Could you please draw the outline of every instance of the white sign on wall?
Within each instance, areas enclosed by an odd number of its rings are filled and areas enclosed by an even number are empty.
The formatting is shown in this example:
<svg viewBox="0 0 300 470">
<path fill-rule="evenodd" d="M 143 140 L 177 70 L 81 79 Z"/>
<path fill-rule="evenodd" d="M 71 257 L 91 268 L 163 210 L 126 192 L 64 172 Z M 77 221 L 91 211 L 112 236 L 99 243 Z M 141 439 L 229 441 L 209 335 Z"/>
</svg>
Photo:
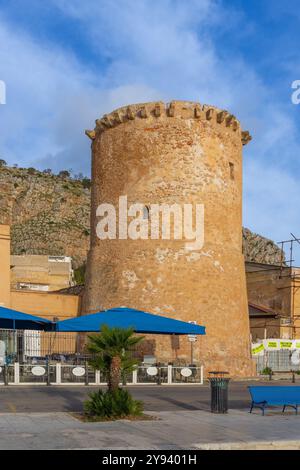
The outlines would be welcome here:
<svg viewBox="0 0 300 470">
<path fill-rule="evenodd" d="M 193 334 L 189 335 L 188 334 L 188 338 L 190 342 L 196 342 L 197 340 L 197 335 L 191 335 Z M 196 325 L 198 323 L 195 321 L 190 321 L 187 323 L 194 324 Z"/>
</svg>

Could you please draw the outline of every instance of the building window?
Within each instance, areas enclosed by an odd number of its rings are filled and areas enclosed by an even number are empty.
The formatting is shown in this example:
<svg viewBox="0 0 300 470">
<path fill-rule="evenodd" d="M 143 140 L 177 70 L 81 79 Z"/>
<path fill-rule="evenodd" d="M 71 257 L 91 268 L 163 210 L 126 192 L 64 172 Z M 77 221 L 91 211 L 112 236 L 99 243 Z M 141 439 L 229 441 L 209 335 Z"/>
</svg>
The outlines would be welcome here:
<svg viewBox="0 0 300 470">
<path fill-rule="evenodd" d="M 234 180 L 235 179 L 234 168 L 234 163 L 230 162 L 229 163 L 230 176 L 231 180 Z"/>
</svg>

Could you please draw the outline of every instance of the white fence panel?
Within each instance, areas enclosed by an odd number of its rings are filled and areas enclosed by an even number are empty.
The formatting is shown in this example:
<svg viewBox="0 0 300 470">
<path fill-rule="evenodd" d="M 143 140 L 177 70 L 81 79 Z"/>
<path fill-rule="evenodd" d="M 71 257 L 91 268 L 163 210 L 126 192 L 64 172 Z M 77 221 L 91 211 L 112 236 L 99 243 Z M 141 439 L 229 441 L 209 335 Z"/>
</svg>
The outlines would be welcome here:
<svg viewBox="0 0 300 470">
<path fill-rule="evenodd" d="M 91 367 L 84 364 L 65 364 L 57 363 L 21 364 L 17 363 L 6 366 L 0 366 L 0 385 L 8 384 L 13 385 L 31 384 L 42 385 L 107 385 L 107 374 L 101 371 L 96 371 Z M 133 372 L 124 374 L 121 379 L 120 385 L 186 385 L 190 384 L 199 385 L 203 385 L 203 366 L 199 367 L 190 367 L 158 366 L 153 365 L 149 366 L 138 366 Z"/>
</svg>

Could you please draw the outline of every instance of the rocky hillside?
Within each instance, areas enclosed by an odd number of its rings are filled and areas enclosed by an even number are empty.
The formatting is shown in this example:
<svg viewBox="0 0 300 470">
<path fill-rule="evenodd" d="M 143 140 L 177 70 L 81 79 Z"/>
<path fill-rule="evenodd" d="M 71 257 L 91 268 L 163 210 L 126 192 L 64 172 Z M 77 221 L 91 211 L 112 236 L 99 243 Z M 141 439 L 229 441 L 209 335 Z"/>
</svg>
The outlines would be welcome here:
<svg viewBox="0 0 300 470">
<path fill-rule="evenodd" d="M 280 265 L 282 261 L 282 252 L 278 245 L 276 245 L 273 241 L 252 232 L 248 228 L 243 228 L 243 252 L 245 256 L 246 261 L 261 263 L 270 264 Z"/>
<path fill-rule="evenodd" d="M 59 176 L 37 171 L 32 168 L 27 169 L 0 167 L 0 223 L 7 223 L 11 224 L 12 250 L 13 254 L 43 254 L 72 256 L 76 266 L 82 264 L 86 257 L 89 244 L 90 189 L 86 185 L 86 180 L 77 180 L 64 176 Z"/>
<path fill-rule="evenodd" d="M 53 175 L 49 169 L 42 173 L 32 168 L 25 169 L 0 166 L 0 223 L 7 223 L 11 225 L 12 247 L 13 254 L 43 254 L 72 256 L 76 267 L 81 266 L 85 261 L 89 244 L 90 182 L 85 178 L 74 179 L 69 177 L 68 172 L 63 172 L 59 175 Z M 250 261 L 279 264 L 281 259 L 281 251 L 273 242 L 254 233 L 247 229 L 243 229 L 243 247 L 246 259 Z"/>
</svg>

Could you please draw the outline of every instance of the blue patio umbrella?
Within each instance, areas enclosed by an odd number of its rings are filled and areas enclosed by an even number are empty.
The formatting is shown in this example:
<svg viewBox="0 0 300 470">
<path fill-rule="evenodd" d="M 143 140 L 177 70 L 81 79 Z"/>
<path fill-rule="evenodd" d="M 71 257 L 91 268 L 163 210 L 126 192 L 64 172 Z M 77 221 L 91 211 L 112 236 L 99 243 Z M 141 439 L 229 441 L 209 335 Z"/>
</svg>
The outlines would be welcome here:
<svg viewBox="0 0 300 470">
<path fill-rule="evenodd" d="M 54 326 L 53 322 L 49 320 L 36 316 L 17 311 L 15 310 L 0 306 L 0 328 L 3 329 L 29 330 L 45 330 L 49 331 L 53 330 Z"/>
<path fill-rule="evenodd" d="M 55 330 L 59 332 L 97 332 L 101 331 L 101 326 L 106 325 L 110 327 L 128 328 L 132 327 L 136 333 L 161 334 L 194 335 L 205 335 L 205 327 L 185 322 L 162 316 L 151 314 L 146 312 L 124 307 L 110 309 L 105 311 L 60 321 L 56 323 Z"/>
</svg>

